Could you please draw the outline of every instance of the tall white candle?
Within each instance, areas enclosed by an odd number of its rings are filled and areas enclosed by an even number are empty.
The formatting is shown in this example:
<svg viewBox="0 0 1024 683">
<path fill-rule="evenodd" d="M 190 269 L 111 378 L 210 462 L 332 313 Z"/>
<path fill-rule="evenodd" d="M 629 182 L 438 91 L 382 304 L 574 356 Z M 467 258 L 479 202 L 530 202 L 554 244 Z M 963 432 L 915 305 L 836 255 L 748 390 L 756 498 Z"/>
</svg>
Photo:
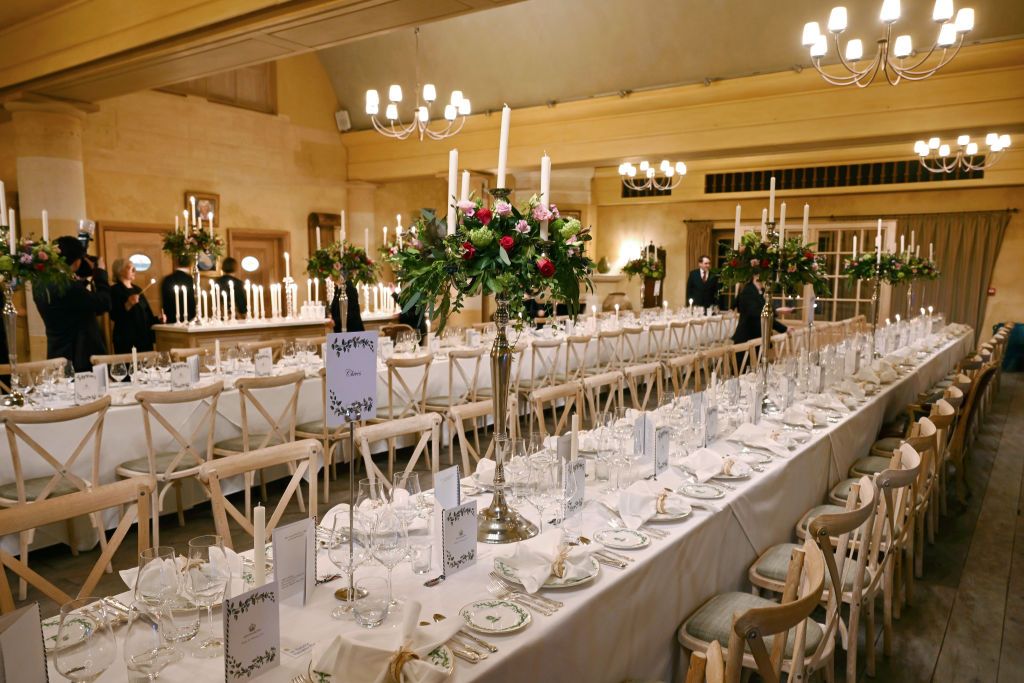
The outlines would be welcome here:
<svg viewBox="0 0 1024 683">
<path fill-rule="evenodd" d="M 253 583 L 255 587 L 260 587 L 266 582 L 266 561 L 265 557 L 266 531 L 265 509 L 261 504 L 254 507 L 253 512 L 253 533 L 254 543 L 253 560 L 254 564 L 253 571 Z"/>
<path fill-rule="evenodd" d="M 247 318 L 251 320 L 254 316 L 252 298 L 252 287 L 248 278 L 244 282 L 245 297 L 246 299 Z"/>
<path fill-rule="evenodd" d="M 779 240 L 779 245 L 780 249 L 784 246 L 785 238 L 785 229 L 786 207 L 786 203 L 782 201 L 780 209 L 780 219 L 778 228 Z"/>
<path fill-rule="evenodd" d="M 776 180 L 773 175 L 770 179 L 770 192 L 768 212 L 768 221 L 773 223 L 775 214 L 774 210 L 775 198 Z"/>
<path fill-rule="evenodd" d="M 395 230 L 397 241 L 397 245 L 399 250 L 403 249 L 402 248 L 402 231 L 401 226 L 396 226 Z"/>
<path fill-rule="evenodd" d="M 346 213 L 344 209 L 341 212 L 341 219 L 340 238 L 343 243 L 346 239 Z"/>
<path fill-rule="evenodd" d="M 4 182 L 0 179 L 0 221 L 4 221 L 7 217 L 7 207 Z"/>
<path fill-rule="evenodd" d="M 915 249 L 915 231 L 913 230 L 911 231 L 910 242 L 910 250 L 912 253 Z"/>
<path fill-rule="evenodd" d="M 315 229 L 315 238 L 316 250 L 320 251 L 321 247 L 321 229 L 318 224 Z"/>
<path fill-rule="evenodd" d="M 228 285 L 229 302 L 230 310 L 230 314 L 229 319 L 236 319 L 236 308 L 235 299 L 234 282 L 229 280 Z"/>
<path fill-rule="evenodd" d="M 915 246 L 915 255 L 916 257 L 920 257 L 920 246 L 919 244 Z"/>
<path fill-rule="evenodd" d="M 285 272 L 285 278 L 290 280 L 290 256 L 288 252 L 284 252 Z"/>
<path fill-rule="evenodd" d="M 510 120 L 510 108 L 505 104 L 502 109 L 500 128 L 498 166 L 496 182 L 498 188 L 506 188 L 506 170 L 508 151 Z"/>
<path fill-rule="evenodd" d="M 857 258 L 857 239 L 858 239 L 856 235 L 854 235 L 853 238 L 853 251 L 852 258 L 855 259 Z"/>
<path fill-rule="evenodd" d="M 320 300 L 319 297 L 319 284 L 320 280 L 316 278 L 313 282 L 314 286 L 314 301 L 318 304 Z"/>
<path fill-rule="evenodd" d="M 189 213 L 187 209 L 182 211 L 182 216 L 183 220 L 182 231 L 186 233 L 188 228 L 189 222 Z"/>
<path fill-rule="evenodd" d="M 809 204 L 805 203 L 803 212 L 802 229 L 802 245 L 806 245 L 809 240 Z"/>
<path fill-rule="evenodd" d="M 454 205 L 457 188 L 458 172 L 458 149 L 451 149 L 449 153 L 448 182 L 448 188 L 446 200 L 447 212 L 447 235 L 452 235 L 456 232 L 457 217 L 457 213 Z"/>
<path fill-rule="evenodd" d="M 43 241 L 49 241 L 49 232 L 48 211 L 44 208 L 41 213 L 42 225 L 42 237 Z"/>
<path fill-rule="evenodd" d="M 307 290 L 307 303 L 312 302 L 312 281 L 310 278 L 306 278 Z"/>
<path fill-rule="evenodd" d="M 221 355 L 220 338 L 214 340 L 214 356 L 215 356 L 214 360 L 215 368 L 219 371 L 221 359 Z"/>
<path fill-rule="evenodd" d="M 550 208 L 551 199 L 550 190 L 551 160 L 549 156 L 545 153 L 541 158 L 540 187 L 540 201 L 542 206 L 546 209 Z M 540 234 L 541 239 L 548 239 L 548 221 L 541 221 Z"/>
<path fill-rule="evenodd" d="M 901 234 L 900 237 L 900 246 L 899 253 L 902 255 L 906 254 L 905 253 L 905 236 Z"/>
<path fill-rule="evenodd" d="M 194 196 L 190 196 L 191 214 L 191 225 L 196 226 L 196 197 Z"/>
<path fill-rule="evenodd" d="M 132 369 L 131 371 L 133 375 L 137 372 L 138 364 L 138 356 L 137 347 L 132 346 L 131 352 L 132 356 Z"/>
<path fill-rule="evenodd" d="M 382 244 L 387 246 L 388 242 L 388 226 L 384 225 L 386 226 L 383 226 L 383 240 Z"/>
<path fill-rule="evenodd" d="M 934 255 L 933 244 L 931 241 L 929 244 L 929 261 L 934 261 Z"/>
<path fill-rule="evenodd" d="M 176 214 L 175 217 L 175 228 L 174 232 L 177 233 L 180 231 L 180 223 L 179 218 Z"/>
<path fill-rule="evenodd" d="M 182 320 L 181 315 L 179 295 L 180 286 L 175 284 L 173 288 L 174 290 L 175 312 L 175 322 L 179 322 Z"/>
<path fill-rule="evenodd" d="M 734 248 L 738 248 L 741 240 L 741 205 L 737 203 L 735 213 L 734 236 Z"/>
<path fill-rule="evenodd" d="M 225 290 L 221 292 L 222 302 L 223 305 L 220 311 L 220 318 L 222 321 L 226 321 L 228 313 L 229 308 L 228 299 L 228 294 Z"/>
<path fill-rule="evenodd" d="M 207 215 L 208 224 L 209 228 L 209 231 L 211 238 L 214 236 L 214 214 L 211 210 Z"/>
<path fill-rule="evenodd" d="M 369 228 L 364 228 L 364 248 L 368 255 L 369 253 Z"/>
<path fill-rule="evenodd" d="M 14 210 L 12 206 L 8 211 L 9 239 L 9 247 L 11 255 L 15 255 L 17 251 L 17 229 Z"/>
<path fill-rule="evenodd" d="M 579 449 L 579 418 L 578 413 L 574 412 L 571 418 L 571 431 L 570 454 L 570 459 L 575 461 L 578 457 Z"/>
<path fill-rule="evenodd" d="M 470 182 L 471 176 L 469 170 L 464 170 L 462 173 L 461 183 L 460 200 L 463 201 L 468 201 L 470 190 Z"/>
<path fill-rule="evenodd" d="M 766 242 L 767 236 L 767 229 L 766 225 L 768 218 L 768 212 L 766 208 L 762 209 L 761 226 L 761 240 Z"/>
<path fill-rule="evenodd" d="M 882 233 L 882 219 L 878 219 L 877 223 L 876 240 L 876 258 L 879 262 L 881 257 Z"/>
</svg>

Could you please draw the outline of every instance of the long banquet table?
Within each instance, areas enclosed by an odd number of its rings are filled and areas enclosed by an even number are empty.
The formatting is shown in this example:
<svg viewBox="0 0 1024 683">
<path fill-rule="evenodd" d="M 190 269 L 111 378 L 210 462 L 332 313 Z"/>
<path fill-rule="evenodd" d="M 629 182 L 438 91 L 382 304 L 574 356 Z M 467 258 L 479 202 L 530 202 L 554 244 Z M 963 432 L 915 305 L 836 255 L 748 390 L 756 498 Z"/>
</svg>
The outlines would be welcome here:
<svg viewBox="0 0 1024 683">
<path fill-rule="evenodd" d="M 709 597 L 725 590 L 744 590 L 747 567 L 770 545 L 791 539 L 793 526 L 803 513 L 823 500 L 827 491 L 868 448 L 883 420 L 896 414 L 920 392 L 941 379 L 972 347 L 972 331 L 947 341 L 906 375 L 889 385 L 836 424 L 814 431 L 811 439 L 787 458 L 774 460 L 747 482 L 736 482 L 723 498 L 713 502 L 714 512 L 696 508 L 692 517 L 678 523 L 659 525 L 671 535 L 631 554 L 637 560 L 625 570 L 603 567 L 595 581 L 576 588 L 545 594 L 563 601 L 566 606 L 550 617 L 534 613 L 534 622 L 523 631 L 505 636 L 487 636 L 501 651 L 474 665 L 458 660 L 453 678 L 456 683 L 472 681 L 503 682 L 573 680 L 618 682 L 628 677 L 670 680 L 681 666 L 675 632 L 682 620 Z M 495 555 L 510 553 L 511 547 L 480 544 L 477 563 L 433 588 L 423 587 L 424 576 L 413 575 L 405 562 L 394 573 L 395 596 L 422 602 L 421 619 L 436 612 L 456 619 L 462 605 L 488 596 L 486 585 Z M 314 660 L 340 630 L 358 628 L 351 622 L 339 622 L 330 618 L 336 582 L 317 588 L 306 608 L 281 607 L 282 647 L 291 648 L 311 642 Z M 223 660 L 186 659 L 162 672 L 161 681 L 218 680 L 223 674 Z M 289 681 L 308 670 L 309 651 L 298 657 L 283 656 L 281 667 L 264 675 L 259 681 Z M 584 510 L 583 533 L 590 535 L 607 522 L 602 506 L 588 503 Z M 119 661 L 100 681 L 124 680 L 123 666 Z M 359 576 L 384 572 L 379 567 L 360 569 Z M 723 453 L 734 446 L 718 441 L 711 445 Z M 489 502 L 487 493 L 477 498 L 481 507 Z M 596 492 L 588 485 L 588 500 Z M 437 574 L 436 549 L 433 576 Z"/>
</svg>

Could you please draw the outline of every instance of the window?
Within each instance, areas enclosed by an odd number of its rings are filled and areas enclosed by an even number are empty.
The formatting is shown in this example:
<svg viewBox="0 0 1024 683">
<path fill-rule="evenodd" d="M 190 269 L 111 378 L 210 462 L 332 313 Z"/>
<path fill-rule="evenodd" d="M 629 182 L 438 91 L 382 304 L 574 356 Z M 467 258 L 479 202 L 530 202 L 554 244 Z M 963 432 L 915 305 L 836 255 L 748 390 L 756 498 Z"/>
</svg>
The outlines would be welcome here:
<svg viewBox="0 0 1024 683">
<path fill-rule="evenodd" d="M 259 269 L 260 263 L 256 257 L 252 256 L 247 256 L 242 258 L 241 262 L 241 266 L 244 271 L 250 273 Z"/>
<path fill-rule="evenodd" d="M 144 272 L 150 269 L 152 265 L 152 262 L 150 258 L 144 254 L 140 253 L 136 253 L 129 256 L 129 260 L 135 268 L 136 272 Z"/>
</svg>

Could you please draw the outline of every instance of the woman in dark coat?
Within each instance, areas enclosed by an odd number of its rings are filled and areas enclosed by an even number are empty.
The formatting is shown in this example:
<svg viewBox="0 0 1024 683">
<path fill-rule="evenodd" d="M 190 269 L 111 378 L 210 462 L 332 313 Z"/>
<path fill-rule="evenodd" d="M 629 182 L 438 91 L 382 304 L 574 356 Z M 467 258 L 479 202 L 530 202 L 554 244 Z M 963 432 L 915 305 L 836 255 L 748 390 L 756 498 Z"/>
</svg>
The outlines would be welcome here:
<svg viewBox="0 0 1024 683">
<path fill-rule="evenodd" d="M 113 325 L 112 340 L 115 353 L 130 353 L 133 347 L 140 352 L 154 350 L 155 336 L 151 326 L 158 322 L 142 290 L 133 283 L 136 273 L 134 265 L 128 259 L 119 259 L 113 263 L 113 273 L 116 279 L 110 288 L 111 298 L 111 306 L 110 317 Z"/>
<path fill-rule="evenodd" d="M 736 299 L 734 307 L 739 313 L 738 323 L 732 339 L 734 343 L 742 343 L 761 336 L 761 312 L 764 304 L 763 287 L 756 275 L 752 281 L 745 285 Z M 788 327 L 779 321 L 777 316 L 773 316 L 773 331 L 783 333 L 788 331 Z M 793 308 L 775 307 L 776 314 L 792 312 Z"/>
<path fill-rule="evenodd" d="M 346 281 L 347 310 L 346 325 L 346 332 L 361 332 L 365 330 L 361 317 L 357 288 L 350 281 Z M 334 332 L 338 333 L 342 331 L 341 327 L 340 312 L 340 287 L 336 286 L 334 296 L 331 304 L 330 313 L 334 323 Z"/>
</svg>

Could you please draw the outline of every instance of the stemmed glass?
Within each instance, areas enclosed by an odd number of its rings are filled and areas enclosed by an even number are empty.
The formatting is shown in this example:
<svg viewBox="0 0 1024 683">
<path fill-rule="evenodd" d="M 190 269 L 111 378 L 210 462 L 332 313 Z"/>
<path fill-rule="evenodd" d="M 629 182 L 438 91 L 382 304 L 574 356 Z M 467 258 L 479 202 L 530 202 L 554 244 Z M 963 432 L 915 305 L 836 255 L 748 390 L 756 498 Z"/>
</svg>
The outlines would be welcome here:
<svg viewBox="0 0 1024 683">
<path fill-rule="evenodd" d="M 134 590 L 134 601 L 156 608 L 161 607 L 178 594 L 180 586 L 180 577 L 176 561 L 174 548 L 169 546 L 158 546 L 153 548 L 147 548 L 139 554 L 138 572 Z"/>
<path fill-rule="evenodd" d="M 388 504 L 388 500 L 383 482 L 363 478 L 359 483 L 355 506 L 355 518 L 367 529 L 373 529 L 381 513 Z"/>
<path fill-rule="evenodd" d="M 328 559 L 337 566 L 345 581 L 346 586 L 352 585 L 350 579 L 357 567 L 367 560 L 367 552 L 360 534 L 355 529 L 349 530 L 347 514 L 339 513 L 334 516 L 330 537 L 327 545 Z M 356 596 L 350 594 L 346 587 L 346 601 L 332 609 L 331 616 L 336 619 L 343 619 L 352 608 Z"/>
<path fill-rule="evenodd" d="M 395 566 L 405 559 L 408 551 L 408 540 L 406 527 L 399 516 L 389 506 L 380 513 L 371 533 L 371 547 L 374 558 L 387 568 L 388 599 L 390 606 L 398 603 L 393 599 L 392 582 L 392 573 Z"/>
<path fill-rule="evenodd" d="M 420 514 L 419 500 L 423 494 L 418 472 L 410 472 L 408 473 L 398 473 L 394 475 L 391 488 L 392 508 L 406 526 L 408 528 Z"/>
<path fill-rule="evenodd" d="M 222 601 L 231 578 L 231 572 L 221 537 L 217 535 L 205 535 L 190 540 L 188 557 L 185 574 L 186 584 L 189 595 L 196 604 L 206 607 L 210 630 L 208 638 L 200 643 L 197 657 L 215 657 L 220 655 L 223 649 L 223 640 L 215 635 L 215 626 L 213 616 L 213 606 Z"/>
<path fill-rule="evenodd" d="M 127 671 L 132 673 L 144 675 L 150 681 L 155 680 L 168 665 L 182 658 L 182 654 L 171 645 L 166 644 L 160 622 L 156 616 L 144 610 L 142 606 L 136 603 L 130 609 L 123 644 L 123 655 Z"/>
<path fill-rule="evenodd" d="M 128 375 L 127 365 L 123 362 L 118 362 L 110 365 L 110 376 L 118 383 L 124 382 Z"/>
<path fill-rule="evenodd" d="M 546 512 L 551 510 L 556 502 L 557 483 L 554 479 L 555 463 L 555 458 L 540 456 L 535 456 L 532 460 L 529 473 L 530 480 L 526 494 L 532 504 L 538 511 L 540 532 L 543 533 L 544 527 L 544 521 L 547 516 Z"/>
<path fill-rule="evenodd" d="M 294 364 L 297 352 L 295 343 L 291 341 L 286 341 L 282 350 L 282 358 L 285 365 L 290 365 Z"/>
<path fill-rule="evenodd" d="M 117 651 L 117 644 L 111 627 L 109 609 L 98 597 L 83 597 L 71 601 L 61 606 L 54 661 L 56 670 L 69 681 L 88 683 L 97 679 L 113 664 Z"/>
</svg>

